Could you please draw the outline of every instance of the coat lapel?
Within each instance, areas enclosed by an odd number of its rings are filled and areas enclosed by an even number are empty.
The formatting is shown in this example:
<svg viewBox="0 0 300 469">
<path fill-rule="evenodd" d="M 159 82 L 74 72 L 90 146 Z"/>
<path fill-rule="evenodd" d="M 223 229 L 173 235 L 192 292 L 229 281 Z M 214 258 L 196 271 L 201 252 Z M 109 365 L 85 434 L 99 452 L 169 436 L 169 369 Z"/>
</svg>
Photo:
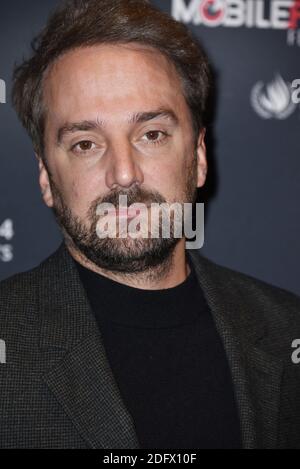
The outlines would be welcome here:
<svg viewBox="0 0 300 469">
<path fill-rule="evenodd" d="M 41 334 L 40 346 L 49 364 L 49 370 L 43 375 L 43 380 L 60 403 L 82 437 L 91 448 L 116 449 L 138 449 L 139 445 L 132 418 L 123 402 L 117 385 L 108 362 L 100 333 L 90 308 L 74 264 L 63 244 L 51 257 L 42 264 L 42 284 L 40 288 Z"/>
<path fill-rule="evenodd" d="M 259 297 L 259 291 L 253 290 L 249 291 L 249 296 L 245 298 L 245 290 L 238 288 L 239 283 L 232 280 L 232 272 L 222 268 L 201 255 L 198 251 L 189 250 L 187 253 L 195 267 L 198 279 L 205 297 L 210 308 L 218 331 L 221 337 L 230 367 L 239 411 L 243 445 L 243 449 L 253 449 L 258 448 L 271 449 L 276 448 L 278 441 L 278 434 L 281 382 L 283 373 L 283 363 L 268 353 L 268 335 L 264 328 L 263 311 L 263 304 L 258 311 Z"/>
</svg>

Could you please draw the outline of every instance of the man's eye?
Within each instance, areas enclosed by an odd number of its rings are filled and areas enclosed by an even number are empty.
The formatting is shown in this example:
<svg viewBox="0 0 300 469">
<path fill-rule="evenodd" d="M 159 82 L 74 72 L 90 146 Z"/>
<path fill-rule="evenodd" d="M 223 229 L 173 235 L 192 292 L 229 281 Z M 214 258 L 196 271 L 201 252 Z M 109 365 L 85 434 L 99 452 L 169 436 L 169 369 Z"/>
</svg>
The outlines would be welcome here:
<svg viewBox="0 0 300 469">
<path fill-rule="evenodd" d="M 89 151 L 92 150 L 92 145 L 94 145 L 95 144 L 91 141 L 82 141 L 72 146 L 74 147 L 71 148 L 72 152 L 73 150 L 78 153 L 84 153 Z"/>
<path fill-rule="evenodd" d="M 148 144 L 158 144 L 162 143 L 167 137 L 169 135 L 165 132 L 157 130 L 153 130 L 146 133 L 144 136 L 145 137 Z"/>
</svg>

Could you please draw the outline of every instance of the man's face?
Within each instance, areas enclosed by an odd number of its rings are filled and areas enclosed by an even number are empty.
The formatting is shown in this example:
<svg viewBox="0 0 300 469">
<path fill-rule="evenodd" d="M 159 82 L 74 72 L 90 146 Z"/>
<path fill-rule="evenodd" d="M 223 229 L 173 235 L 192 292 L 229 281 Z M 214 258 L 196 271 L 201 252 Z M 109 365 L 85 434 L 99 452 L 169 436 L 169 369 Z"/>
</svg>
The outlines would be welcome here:
<svg viewBox="0 0 300 469">
<path fill-rule="evenodd" d="M 102 45 L 73 50 L 62 56 L 51 68 L 45 81 L 44 98 L 46 106 L 45 147 L 46 167 L 40 159 L 40 183 L 46 204 L 52 208 L 67 239 L 90 260 L 100 267 L 123 272 L 138 272 L 157 265 L 170 256 L 178 242 L 179 238 L 133 239 L 99 239 L 96 232 L 97 215 L 96 210 L 99 203 L 110 202 L 118 208 L 118 195 L 128 195 L 128 205 L 137 202 L 145 203 L 148 207 L 153 202 L 181 203 L 194 201 L 197 186 L 201 187 L 205 183 L 206 165 L 204 130 L 199 136 L 197 148 L 193 134 L 191 116 L 182 91 L 182 86 L 174 66 L 156 50 L 136 44 L 126 45 Z"/>
</svg>

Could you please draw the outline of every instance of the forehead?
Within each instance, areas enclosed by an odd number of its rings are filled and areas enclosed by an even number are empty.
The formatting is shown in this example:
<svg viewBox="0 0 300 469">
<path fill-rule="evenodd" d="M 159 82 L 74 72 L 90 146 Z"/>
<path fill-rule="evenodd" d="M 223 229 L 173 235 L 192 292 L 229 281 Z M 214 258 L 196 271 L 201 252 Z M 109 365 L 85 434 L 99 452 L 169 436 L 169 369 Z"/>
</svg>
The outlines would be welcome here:
<svg viewBox="0 0 300 469">
<path fill-rule="evenodd" d="M 44 81 L 44 98 L 48 112 L 52 117 L 64 119 L 72 118 L 77 119 L 89 117 L 85 114 L 93 110 L 101 112 L 104 118 L 114 114 L 120 116 L 127 113 L 167 106 L 179 112 L 186 106 L 181 81 L 174 65 L 163 55 L 158 50 L 138 44 L 126 44 L 122 45 L 100 45 L 75 49 L 64 54 L 51 66 Z"/>
</svg>

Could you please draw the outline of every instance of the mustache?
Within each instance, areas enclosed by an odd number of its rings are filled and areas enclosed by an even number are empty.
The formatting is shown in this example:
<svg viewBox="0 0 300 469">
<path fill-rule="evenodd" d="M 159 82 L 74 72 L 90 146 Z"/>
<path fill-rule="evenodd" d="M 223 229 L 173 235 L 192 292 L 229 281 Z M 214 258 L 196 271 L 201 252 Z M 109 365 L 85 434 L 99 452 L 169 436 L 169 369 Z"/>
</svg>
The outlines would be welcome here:
<svg viewBox="0 0 300 469">
<path fill-rule="evenodd" d="M 139 186 L 137 186 L 128 189 L 114 190 L 109 194 L 103 197 L 97 199 L 92 203 L 89 212 L 89 216 L 91 220 L 95 217 L 96 211 L 98 205 L 104 203 L 108 203 L 112 204 L 117 210 L 119 206 L 119 196 L 127 196 L 127 205 L 130 206 L 135 203 L 142 203 L 148 206 L 152 203 L 157 203 L 161 204 L 167 202 L 163 196 L 157 192 L 140 188 Z"/>
</svg>

